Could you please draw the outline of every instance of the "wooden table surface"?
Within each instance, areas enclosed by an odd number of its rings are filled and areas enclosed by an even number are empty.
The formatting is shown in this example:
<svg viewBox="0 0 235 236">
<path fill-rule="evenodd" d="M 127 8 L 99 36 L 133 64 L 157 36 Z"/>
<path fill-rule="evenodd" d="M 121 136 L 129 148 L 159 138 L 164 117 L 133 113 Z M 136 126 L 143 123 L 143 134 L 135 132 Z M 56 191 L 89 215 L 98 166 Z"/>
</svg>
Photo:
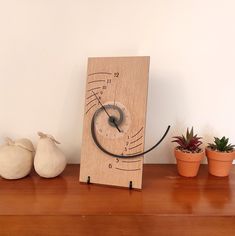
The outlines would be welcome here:
<svg viewBox="0 0 235 236">
<path fill-rule="evenodd" d="M 202 165 L 197 178 L 188 178 L 180 177 L 177 173 L 175 165 L 144 165 L 143 189 L 141 191 L 95 185 L 88 185 L 79 183 L 79 165 L 69 165 L 61 176 L 53 179 L 42 179 L 34 173 L 24 179 L 11 181 L 0 179 L 0 235 L 100 235 L 189 235 L 235 235 L 235 168 L 234 166 L 230 176 L 225 178 L 213 177 L 207 173 L 207 165 Z"/>
</svg>

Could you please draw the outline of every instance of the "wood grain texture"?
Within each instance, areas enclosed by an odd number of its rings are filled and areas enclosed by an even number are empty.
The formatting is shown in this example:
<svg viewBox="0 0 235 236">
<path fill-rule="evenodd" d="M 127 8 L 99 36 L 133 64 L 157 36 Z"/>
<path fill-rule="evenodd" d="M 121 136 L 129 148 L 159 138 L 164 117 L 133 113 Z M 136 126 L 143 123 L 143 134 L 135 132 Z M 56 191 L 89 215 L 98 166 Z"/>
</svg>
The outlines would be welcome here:
<svg viewBox="0 0 235 236">
<path fill-rule="evenodd" d="M 21 235 L 28 236 L 36 235 L 37 236 L 55 236 L 64 235 L 68 236 L 72 235 L 93 236 L 117 236 L 115 235 L 124 236 L 157 236 L 210 236 L 208 235 L 219 236 L 223 235 L 230 236 L 235 235 L 235 217 L 185 217 L 183 216 L 178 218 L 173 216 L 154 216 L 150 215 L 144 216 L 135 216 L 131 215 L 129 216 L 48 216 L 36 216 L 32 217 L 28 216 L 20 216 L 22 217 L 10 216 L 0 217 L 0 230 L 1 236 Z"/>
<path fill-rule="evenodd" d="M 120 158 L 114 158 L 106 154 L 96 147 L 91 135 L 91 120 L 95 111 L 101 107 L 96 97 L 97 95 L 103 104 L 121 104 L 125 111 L 125 115 L 123 123 L 119 128 L 124 132 L 120 133 L 115 127 L 111 128 L 107 121 L 108 116 L 103 110 L 98 127 L 96 132 L 100 143 L 108 150 L 113 153 L 127 155 L 143 152 L 144 148 L 144 141 L 148 84 L 149 62 L 149 57 L 110 57 L 108 58 L 89 58 L 88 63 L 85 106 L 83 130 L 83 141 L 81 155 L 81 166 L 80 181 L 86 183 L 89 175 L 91 183 L 104 184 L 118 186 L 129 187 L 130 180 L 132 183 L 132 187 L 140 189 L 142 185 L 143 156 L 127 160 Z"/>
<path fill-rule="evenodd" d="M 175 165 L 149 165 L 144 165 L 143 190 L 131 190 L 97 185 L 88 185 L 79 183 L 79 165 L 69 165 L 61 176 L 53 179 L 43 179 L 33 173 L 28 177 L 20 180 L 12 181 L 0 179 L 0 235 L 100 235 L 224 235 L 235 235 L 235 168 L 234 166 L 229 177 L 223 178 L 214 177 L 207 173 L 207 165 L 201 165 L 197 178 L 186 178 L 178 176 Z"/>
</svg>

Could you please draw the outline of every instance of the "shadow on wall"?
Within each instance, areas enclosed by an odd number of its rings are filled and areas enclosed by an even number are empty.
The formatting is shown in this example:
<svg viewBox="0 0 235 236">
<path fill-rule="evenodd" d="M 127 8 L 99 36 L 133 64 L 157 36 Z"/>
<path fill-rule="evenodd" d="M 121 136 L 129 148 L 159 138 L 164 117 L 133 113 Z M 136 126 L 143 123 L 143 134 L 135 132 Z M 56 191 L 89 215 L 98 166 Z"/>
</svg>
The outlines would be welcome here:
<svg viewBox="0 0 235 236">
<path fill-rule="evenodd" d="M 175 72 L 174 75 L 165 76 L 153 75 L 150 76 L 149 85 L 148 104 L 147 119 L 146 142 L 146 148 L 147 148 L 157 142 L 165 131 L 168 125 L 171 125 L 171 129 L 166 138 L 160 145 L 158 148 L 146 156 L 145 163 L 175 163 L 175 159 L 173 155 L 173 150 L 174 146 L 171 142 L 171 137 L 180 133 L 185 132 L 185 128 L 186 112 L 190 104 L 188 104 L 185 95 L 185 89 L 181 81 L 180 76 L 177 76 Z"/>
<path fill-rule="evenodd" d="M 204 139 L 202 140 L 203 142 L 203 148 L 206 148 L 208 144 L 208 143 L 212 143 L 214 139 L 215 136 L 217 136 L 218 132 L 216 131 L 214 127 L 213 128 L 210 124 L 206 124 L 202 129 L 202 133 L 201 131 L 200 136 Z M 203 164 L 207 164 L 208 162 L 207 163 L 207 158 L 204 158 L 202 162 Z"/>
<path fill-rule="evenodd" d="M 83 116 L 84 106 L 84 102 L 85 84 L 86 80 L 83 78 L 86 78 L 85 71 L 79 71 L 78 72 L 76 68 L 72 73 L 71 77 L 67 79 L 69 80 L 66 97 L 65 97 L 63 113 L 65 113 L 60 117 L 64 117 L 64 114 L 67 114 L 67 119 L 62 119 L 60 122 L 60 127 L 58 127 L 58 132 L 59 136 L 63 138 L 63 140 L 61 140 L 62 146 L 67 148 L 63 150 L 65 152 L 69 163 L 79 163 L 80 157 L 80 149 L 82 138 Z M 84 67 L 79 67 L 82 68 Z"/>
<path fill-rule="evenodd" d="M 2 137 L 0 137 L 0 145 L 4 143 L 4 138 Z"/>
</svg>

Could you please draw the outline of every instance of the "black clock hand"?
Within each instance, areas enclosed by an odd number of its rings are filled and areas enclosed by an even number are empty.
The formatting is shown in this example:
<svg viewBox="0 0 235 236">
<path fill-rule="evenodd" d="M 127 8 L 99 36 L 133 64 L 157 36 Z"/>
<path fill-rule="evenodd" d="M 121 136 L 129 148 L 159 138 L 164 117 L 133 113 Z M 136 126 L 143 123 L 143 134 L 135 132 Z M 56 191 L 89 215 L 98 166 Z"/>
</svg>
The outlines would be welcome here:
<svg viewBox="0 0 235 236">
<path fill-rule="evenodd" d="M 99 142 L 96 135 L 95 128 L 95 118 L 97 114 L 96 112 L 92 118 L 91 125 L 91 132 L 93 140 L 99 149 L 105 153 L 113 157 L 120 158 L 133 158 L 137 157 L 142 156 L 148 153 L 154 149 L 163 141 L 170 129 L 170 124 L 167 128 L 164 134 L 160 140 L 153 146 L 147 150 L 142 152 L 142 153 L 126 155 L 112 153 L 104 148 Z"/>
<path fill-rule="evenodd" d="M 110 117 L 110 122 L 112 122 L 115 126 L 120 133 L 121 131 L 118 126 L 116 122 L 114 117 Z"/>
<path fill-rule="evenodd" d="M 92 92 L 95 96 L 101 106 L 108 116 L 110 121 L 110 123 L 111 121 L 120 133 L 121 131 L 115 121 L 115 118 L 110 116 L 106 109 L 101 102 L 97 95 L 92 91 Z"/>
</svg>

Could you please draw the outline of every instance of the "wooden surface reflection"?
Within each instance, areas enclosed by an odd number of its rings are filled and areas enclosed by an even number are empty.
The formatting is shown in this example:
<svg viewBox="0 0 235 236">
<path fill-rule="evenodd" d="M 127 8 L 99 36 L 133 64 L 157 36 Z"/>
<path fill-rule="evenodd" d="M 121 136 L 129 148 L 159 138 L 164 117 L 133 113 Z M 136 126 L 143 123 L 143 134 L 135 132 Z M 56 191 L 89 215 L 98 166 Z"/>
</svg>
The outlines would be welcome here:
<svg viewBox="0 0 235 236">
<path fill-rule="evenodd" d="M 12 235 L 16 234 L 27 235 L 57 235 L 61 234 L 72 235 L 82 234 L 87 235 L 126 235 L 142 235 L 144 231 L 148 235 L 168 235 L 189 235 L 184 232 L 190 232 L 190 235 L 206 235 L 206 233 L 212 233 L 220 236 L 222 232 L 228 235 L 235 235 L 235 201 L 234 197 L 235 187 L 235 166 L 229 177 L 221 178 L 214 177 L 208 174 L 206 165 L 201 166 L 199 174 L 196 178 L 188 178 L 180 177 L 177 173 L 175 165 L 144 165 L 143 190 L 139 191 L 104 186 L 80 184 L 78 180 L 79 174 L 79 165 L 69 165 L 62 176 L 52 179 L 43 179 L 33 173 L 29 177 L 16 181 L 12 181 L 0 179 L 0 235 Z"/>
</svg>

